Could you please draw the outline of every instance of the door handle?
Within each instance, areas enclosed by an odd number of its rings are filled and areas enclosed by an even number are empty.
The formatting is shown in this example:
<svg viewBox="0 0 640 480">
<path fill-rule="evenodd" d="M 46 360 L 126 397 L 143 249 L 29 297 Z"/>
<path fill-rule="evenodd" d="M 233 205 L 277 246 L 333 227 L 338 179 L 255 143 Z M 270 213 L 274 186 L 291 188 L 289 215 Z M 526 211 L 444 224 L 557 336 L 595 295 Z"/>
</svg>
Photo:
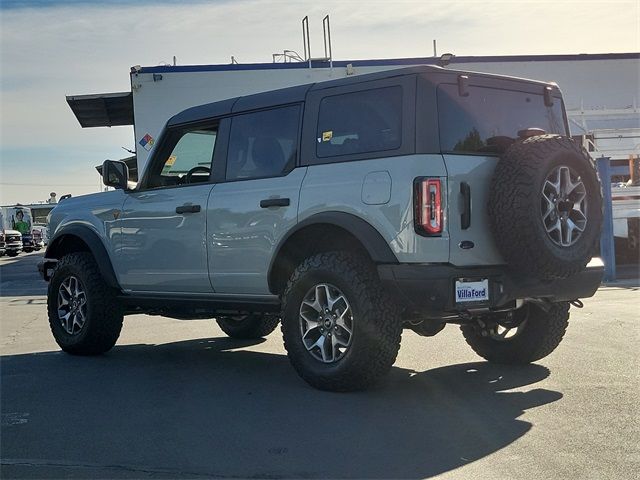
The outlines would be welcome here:
<svg viewBox="0 0 640 480">
<path fill-rule="evenodd" d="M 471 219 L 471 190 L 469 184 L 465 182 L 460 182 L 460 193 L 462 194 L 463 202 L 463 211 L 461 214 L 461 229 L 464 230 L 468 229 L 470 227 Z"/>
<path fill-rule="evenodd" d="M 181 206 L 177 206 L 175 210 L 177 214 L 192 213 L 197 213 L 201 211 L 201 206 L 199 205 L 190 205 L 186 204 Z"/>
<path fill-rule="evenodd" d="M 290 205 L 290 198 L 270 198 L 268 199 L 264 199 L 260 201 L 260 208 L 279 207 L 285 207 Z"/>
</svg>

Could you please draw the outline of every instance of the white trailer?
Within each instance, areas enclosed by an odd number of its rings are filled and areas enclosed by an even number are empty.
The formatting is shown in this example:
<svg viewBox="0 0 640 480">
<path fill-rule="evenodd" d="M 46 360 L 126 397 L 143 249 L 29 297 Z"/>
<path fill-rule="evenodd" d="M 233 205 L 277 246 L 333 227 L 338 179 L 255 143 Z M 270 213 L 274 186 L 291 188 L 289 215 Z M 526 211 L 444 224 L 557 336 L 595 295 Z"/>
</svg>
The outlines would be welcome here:
<svg viewBox="0 0 640 480">
<path fill-rule="evenodd" d="M 346 77 L 348 75 L 369 73 L 393 68 L 387 65 L 355 67 L 344 66 L 309 68 L 308 63 L 280 63 L 282 64 L 216 65 L 188 66 L 132 67 L 131 72 L 131 93 L 66 97 L 82 125 L 81 115 L 88 111 L 87 107 L 82 111 L 83 106 L 94 100 L 105 99 L 114 103 L 124 103 L 124 99 L 130 99 L 133 117 L 130 122 L 134 127 L 138 171 L 143 171 L 153 147 L 166 121 L 172 116 L 186 108 L 212 102 L 276 89 Z M 104 117 L 108 119 L 110 115 L 105 113 Z M 398 64 L 397 68 L 405 67 Z"/>
<path fill-rule="evenodd" d="M 503 74 L 557 82 L 562 89 L 572 130 L 577 134 L 585 134 L 597 128 L 640 128 L 640 112 L 636 106 L 640 71 L 640 54 L 635 53 L 619 54 L 502 56 L 485 57 L 417 58 L 374 60 L 333 61 L 329 58 L 299 62 L 211 65 L 167 65 L 147 67 L 134 66 L 130 70 L 131 92 L 90 95 L 68 96 L 67 101 L 83 127 L 133 125 L 138 169 L 143 170 L 155 142 L 168 118 L 189 107 L 244 95 L 297 85 L 415 65 L 434 64 L 456 69 Z M 616 86 L 608 87 L 614 77 Z"/>
</svg>

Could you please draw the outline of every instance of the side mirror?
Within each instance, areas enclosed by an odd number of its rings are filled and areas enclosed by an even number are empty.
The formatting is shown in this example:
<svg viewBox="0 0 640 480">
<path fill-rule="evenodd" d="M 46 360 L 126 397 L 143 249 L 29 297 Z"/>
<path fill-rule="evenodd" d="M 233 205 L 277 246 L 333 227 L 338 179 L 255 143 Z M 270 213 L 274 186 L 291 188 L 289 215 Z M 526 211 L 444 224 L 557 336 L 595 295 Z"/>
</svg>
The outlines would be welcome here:
<svg viewBox="0 0 640 480">
<path fill-rule="evenodd" d="M 102 166 L 102 176 L 104 185 L 113 187 L 117 189 L 127 190 L 128 185 L 129 174 L 127 165 L 123 161 L 105 160 Z"/>
</svg>

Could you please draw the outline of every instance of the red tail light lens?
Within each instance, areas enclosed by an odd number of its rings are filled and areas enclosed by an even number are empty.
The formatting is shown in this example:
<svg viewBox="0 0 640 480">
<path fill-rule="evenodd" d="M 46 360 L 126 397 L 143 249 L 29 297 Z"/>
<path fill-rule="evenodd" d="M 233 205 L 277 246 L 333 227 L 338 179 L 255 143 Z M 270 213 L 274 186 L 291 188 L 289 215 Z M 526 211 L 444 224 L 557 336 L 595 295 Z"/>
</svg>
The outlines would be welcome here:
<svg viewBox="0 0 640 480">
<path fill-rule="evenodd" d="M 423 235 L 440 235 L 443 230 L 443 210 L 442 183 L 440 179 L 434 178 L 420 178 L 415 181 L 414 187 L 415 225 L 416 231 Z"/>
</svg>

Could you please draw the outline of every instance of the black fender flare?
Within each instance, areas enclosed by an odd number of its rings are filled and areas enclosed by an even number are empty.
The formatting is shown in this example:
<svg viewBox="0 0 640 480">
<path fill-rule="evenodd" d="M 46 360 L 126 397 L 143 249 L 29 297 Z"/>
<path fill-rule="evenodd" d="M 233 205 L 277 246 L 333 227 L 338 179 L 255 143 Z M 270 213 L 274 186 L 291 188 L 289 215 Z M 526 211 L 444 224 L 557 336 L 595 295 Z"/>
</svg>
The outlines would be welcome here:
<svg viewBox="0 0 640 480">
<path fill-rule="evenodd" d="M 355 237 L 363 246 L 375 264 L 397 264 L 398 260 L 388 243 L 382 236 L 377 229 L 365 220 L 353 214 L 337 211 L 329 211 L 312 215 L 295 225 L 286 235 L 282 237 L 274 251 L 274 254 L 271 259 L 267 275 L 270 286 L 274 267 L 283 247 L 294 234 L 308 226 L 319 224 L 327 224 L 336 226 L 345 230 Z"/>
<path fill-rule="evenodd" d="M 70 225 L 63 227 L 55 233 L 49 244 L 45 253 L 45 260 L 54 258 L 59 259 L 64 253 L 64 239 L 70 237 L 75 237 L 87 245 L 97 264 L 100 272 L 107 285 L 115 289 L 122 290 L 115 274 L 111 260 L 104 244 L 97 233 L 85 226 L 77 225 Z"/>
</svg>

